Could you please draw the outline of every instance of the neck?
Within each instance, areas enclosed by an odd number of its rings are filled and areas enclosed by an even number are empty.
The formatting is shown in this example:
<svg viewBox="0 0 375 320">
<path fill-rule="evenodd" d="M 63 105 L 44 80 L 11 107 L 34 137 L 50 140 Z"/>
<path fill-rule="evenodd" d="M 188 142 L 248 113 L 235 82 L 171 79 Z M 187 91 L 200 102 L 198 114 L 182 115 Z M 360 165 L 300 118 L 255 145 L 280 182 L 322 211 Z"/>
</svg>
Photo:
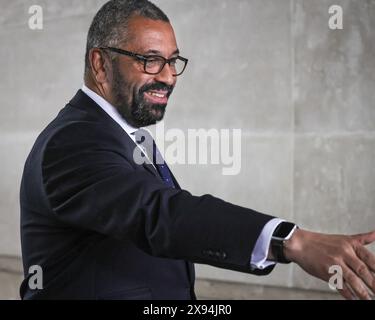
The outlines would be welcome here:
<svg viewBox="0 0 375 320">
<path fill-rule="evenodd" d="M 105 84 L 98 83 L 98 82 L 93 79 L 91 75 L 87 75 L 89 76 L 85 76 L 84 81 L 85 86 L 100 96 L 104 99 L 112 104 L 113 100 L 112 102 L 111 96 L 109 92 L 108 88 L 106 88 Z"/>
</svg>

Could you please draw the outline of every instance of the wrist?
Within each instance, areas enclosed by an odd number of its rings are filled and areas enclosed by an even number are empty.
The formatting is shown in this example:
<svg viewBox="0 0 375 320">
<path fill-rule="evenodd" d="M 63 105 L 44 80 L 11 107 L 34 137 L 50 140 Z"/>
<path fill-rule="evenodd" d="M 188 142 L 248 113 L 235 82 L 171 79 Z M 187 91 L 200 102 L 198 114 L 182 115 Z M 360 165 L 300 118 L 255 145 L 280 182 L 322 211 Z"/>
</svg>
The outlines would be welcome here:
<svg viewBox="0 0 375 320">
<path fill-rule="evenodd" d="M 288 260 L 292 262 L 296 262 L 298 256 L 300 256 L 302 251 L 302 245 L 305 239 L 307 231 L 306 231 L 302 229 L 296 229 L 291 238 L 285 241 L 284 244 L 284 255 Z"/>
<path fill-rule="evenodd" d="M 287 259 L 284 253 L 284 248 L 285 242 L 289 240 L 298 228 L 294 223 L 283 221 L 276 228 L 273 233 L 271 238 L 270 249 L 271 254 L 269 254 L 270 260 L 280 263 L 286 264 L 292 262 L 288 259 Z"/>
</svg>

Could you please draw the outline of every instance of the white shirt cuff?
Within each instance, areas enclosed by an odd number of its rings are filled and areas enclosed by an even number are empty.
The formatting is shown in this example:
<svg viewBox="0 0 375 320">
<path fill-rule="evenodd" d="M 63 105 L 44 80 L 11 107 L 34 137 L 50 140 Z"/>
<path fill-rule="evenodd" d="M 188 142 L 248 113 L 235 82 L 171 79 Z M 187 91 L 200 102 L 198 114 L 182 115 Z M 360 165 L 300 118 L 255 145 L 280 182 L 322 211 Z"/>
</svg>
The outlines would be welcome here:
<svg viewBox="0 0 375 320">
<path fill-rule="evenodd" d="M 272 265 L 277 264 L 273 261 L 267 260 L 272 235 L 279 224 L 285 220 L 278 218 L 274 218 L 269 221 L 263 228 L 262 232 L 258 238 L 253 250 L 251 257 L 250 264 L 252 270 L 257 269 L 263 269 Z"/>
</svg>

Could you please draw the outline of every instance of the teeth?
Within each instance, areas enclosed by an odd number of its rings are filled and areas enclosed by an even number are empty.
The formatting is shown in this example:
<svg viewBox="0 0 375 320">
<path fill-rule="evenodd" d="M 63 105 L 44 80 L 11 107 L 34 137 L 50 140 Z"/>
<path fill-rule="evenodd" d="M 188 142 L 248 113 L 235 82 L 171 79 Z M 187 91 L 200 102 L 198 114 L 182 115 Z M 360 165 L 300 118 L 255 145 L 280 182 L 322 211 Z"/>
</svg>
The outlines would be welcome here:
<svg viewBox="0 0 375 320">
<path fill-rule="evenodd" d="M 165 97 L 165 95 L 153 92 L 150 93 L 150 94 L 157 97 L 161 98 Z"/>
</svg>

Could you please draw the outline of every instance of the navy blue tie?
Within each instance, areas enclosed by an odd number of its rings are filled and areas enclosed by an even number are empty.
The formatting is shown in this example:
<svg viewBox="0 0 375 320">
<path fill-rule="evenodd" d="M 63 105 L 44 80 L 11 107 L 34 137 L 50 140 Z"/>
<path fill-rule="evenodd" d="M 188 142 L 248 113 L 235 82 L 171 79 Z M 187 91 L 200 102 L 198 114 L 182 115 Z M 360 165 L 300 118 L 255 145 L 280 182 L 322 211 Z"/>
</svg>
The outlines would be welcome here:
<svg viewBox="0 0 375 320">
<path fill-rule="evenodd" d="M 170 170 L 164 160 L 160 152 L 157 147 L 155 142 L 151 135 L 147 130 L 143 129 L 138 129 L 135 133 L 136 140 L 138 144 L 141 144 L 144 148 L 148 156 L 152 161 L 164 183 L 166 185 L 172 188 L 175 188 Z"/>
</svg>

